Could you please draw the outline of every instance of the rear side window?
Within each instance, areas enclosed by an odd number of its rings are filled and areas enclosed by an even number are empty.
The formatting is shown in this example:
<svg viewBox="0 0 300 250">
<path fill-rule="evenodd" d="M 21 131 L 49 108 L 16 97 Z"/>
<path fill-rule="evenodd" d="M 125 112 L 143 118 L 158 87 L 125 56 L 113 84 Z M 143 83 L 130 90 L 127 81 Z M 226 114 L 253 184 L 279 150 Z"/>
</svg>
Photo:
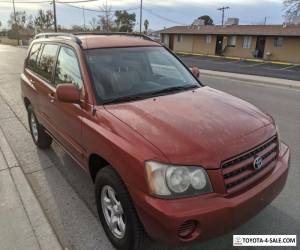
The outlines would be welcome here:
<svg viewBox="0 0 300 250">
<path fill-rule="evenodd" d="M 41 55 L 39 60 L 38 67 L 38 73 L 47 80 L 50 81 L 51 81 L 53 71 L 54 67 L 55 60 L 58 48 L 58 45 L 50 44 L 45 44 Z"/>
<path fill-rule="evenodd" d="M 70 83 L 74 84 L 78 89 L 81 89 L 83 85 L 80 70 L 75 52 L 70 48 L 65 47 L 61 47 L 58 58 L 57 63 L 55 74 L 55 85 L 59 84 Z"/>
<path fill-rule="evenodd" d="M 41 44 L 39 43 L 37 43 L 33 45 L 30 52 L 29 57 L 28 55 L 27 67 L 33 71 L 36 71 L 37 67 L 37 60 L 39 53 L 41 49 Z"/>
</svg>

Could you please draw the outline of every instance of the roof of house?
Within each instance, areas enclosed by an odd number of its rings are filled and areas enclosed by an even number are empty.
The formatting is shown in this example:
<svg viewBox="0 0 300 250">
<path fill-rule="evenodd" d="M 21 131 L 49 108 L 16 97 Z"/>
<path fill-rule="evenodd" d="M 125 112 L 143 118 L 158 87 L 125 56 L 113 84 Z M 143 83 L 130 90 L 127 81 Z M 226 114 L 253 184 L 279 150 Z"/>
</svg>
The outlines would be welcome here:
<svg viewBox="0 0 300 250">
<path fill-rule="evenodd" d="M 275 36 L 300 36 L 300 25 L 292 25 L 288 26 L 278 25 L 233 25 L 227 26 L 221 27 L 223 26 L 207 25 L 201 26 L 176 26 L 162 30 L 161 29 L 160 33 L 165 34 L 201 34 L 205 35 L 207 34 L 216 35 L 220 34 L 221 35 L 252 35 Z"/>
</svg>

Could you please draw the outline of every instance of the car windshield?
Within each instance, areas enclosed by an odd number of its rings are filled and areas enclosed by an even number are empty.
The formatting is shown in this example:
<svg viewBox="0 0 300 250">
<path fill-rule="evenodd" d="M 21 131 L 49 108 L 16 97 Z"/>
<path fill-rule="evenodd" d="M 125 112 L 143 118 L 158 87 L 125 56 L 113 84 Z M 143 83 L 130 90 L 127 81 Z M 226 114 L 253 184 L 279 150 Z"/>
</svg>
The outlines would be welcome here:
<svg viewBox="0 0 300 250">
<path fill-rule="evenodd" d="M 164 48 L 156 47 L 113 48 L 103 49 L 94 49 L 86 51 L 87 60 L 94 84 L 97 97 L 105 104 L 110 103 L 114 103 L 147 98 L 201 87 L 198 82 L 186 68 L 182 65 L 180 61 Z"/>
</svg>

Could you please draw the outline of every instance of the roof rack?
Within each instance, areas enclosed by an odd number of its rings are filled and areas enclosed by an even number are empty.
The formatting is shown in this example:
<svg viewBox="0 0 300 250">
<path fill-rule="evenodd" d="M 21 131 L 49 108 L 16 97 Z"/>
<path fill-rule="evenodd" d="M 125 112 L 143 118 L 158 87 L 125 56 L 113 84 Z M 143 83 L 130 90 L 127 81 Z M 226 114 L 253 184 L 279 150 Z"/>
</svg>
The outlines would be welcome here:
<svg viewBox="0 0 300 250">
<path fill-rule="evenodd" d="M 79 44 L 81 44 L 82 43 L 80 39 L 73 34 L 71 33 L 58 33 L 51 32 L 47 33 L 40 33 L 35 36 L 34 39 L 46 38 L 55 37 L 67 37 Z"/>
<path fill-rule="evenodd" d="M 65 37 L 69 38 L 80 45 L 82 44 L 82 41 L 76 36 L 81 35 L 105 35 L 107 36 L 112 35 L 116 35 L 132 37 L 138 37 L 142 39 L 158 43 L 157 42 L 148 36 L 143 34 L 137 33 L 117 32 L 87 32 L 67 33 L 58 33 L 51 32 L 47 33 L 42 33 L 38 34 L 33 38 L 36 39 L 44 38 L 57 37 Z"/>
<path fill-rule="evenodd" d="M 137 33 L 118 32 L 76 32 L 78 33 L 74 33 L 74 35 L 108 35 L 106 36 L 112 35 L 129 36 L 135 37 L 139 37 L 145 40 L 154 41 L 153 39 L 152 39 L 148 36 L 143 34 Z"/>
</svg>

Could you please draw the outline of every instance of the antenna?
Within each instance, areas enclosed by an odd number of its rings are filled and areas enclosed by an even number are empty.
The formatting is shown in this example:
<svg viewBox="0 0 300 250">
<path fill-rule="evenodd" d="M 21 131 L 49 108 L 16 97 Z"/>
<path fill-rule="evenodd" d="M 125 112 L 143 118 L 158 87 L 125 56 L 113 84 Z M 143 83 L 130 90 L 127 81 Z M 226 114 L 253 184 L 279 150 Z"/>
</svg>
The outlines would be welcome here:
<svg viewBox="0 0 300 250">
<path fill-rule="evenodd" d="M 223 7 L 216 9 L 222 12 L 222 26 L 224 26 L 225 11 L 226 10 L 231 8 L 227 6 L 228 7 L 223 6 Z"/>
</svg>

